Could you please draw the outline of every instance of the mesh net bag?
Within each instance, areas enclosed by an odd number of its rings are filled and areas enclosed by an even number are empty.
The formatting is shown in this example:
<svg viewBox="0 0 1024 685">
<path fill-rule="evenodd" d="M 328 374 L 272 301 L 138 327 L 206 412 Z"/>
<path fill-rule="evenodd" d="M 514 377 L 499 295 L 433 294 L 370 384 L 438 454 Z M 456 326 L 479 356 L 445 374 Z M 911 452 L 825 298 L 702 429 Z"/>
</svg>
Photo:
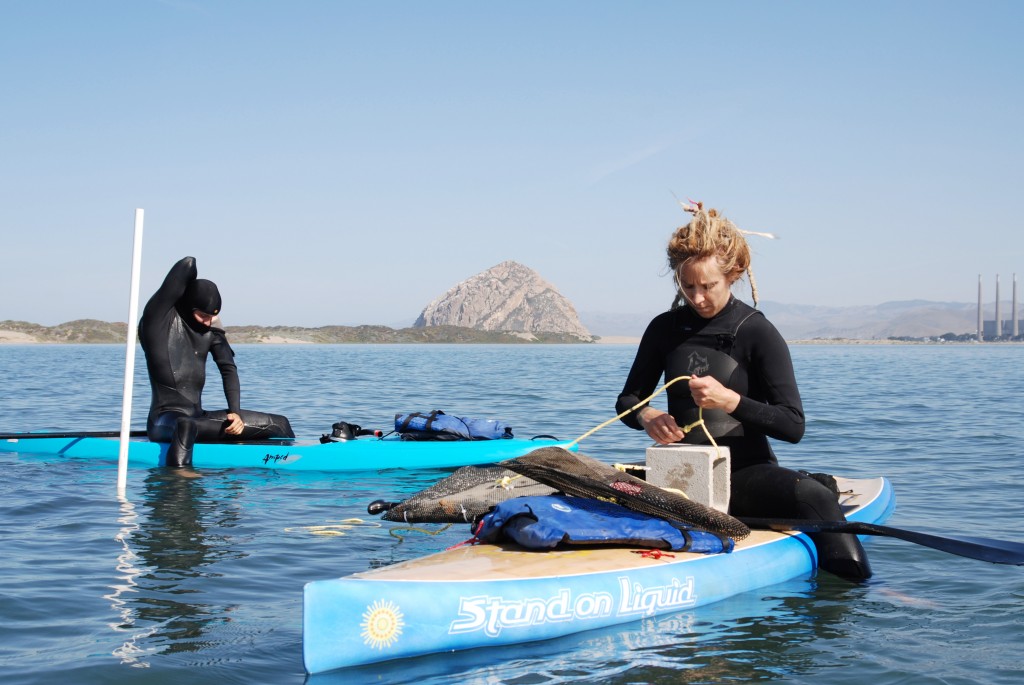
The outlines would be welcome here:
<svg viewBox="0 0 1024 685">
<path fill-rule="evenodd" d="M 534 450 L 526 455 L 500 462 L 500 466 L 571 495 L 610 500 L 627 508 L 661 518 L 683 522 L 710 532 L 728 536 L 738 540 L 748 536 L 751 530 L 738 519 L 675 493 L 659 488 L 595 459 L 557 447 L 546 447 Z"/>
<path fill-rule="evenodd" d="M 514 497 L 552 494 L 555 490 L 528 477 L 500 466 L 475 467 L 469 466 L 459 469 L 449 476 L 393 506 L 382 516 L 382 520 L 411 523 L 442 523 L 471 522 L 477 517 L 486 513 L 494 506 L 503 501 Z"/>
</svg>

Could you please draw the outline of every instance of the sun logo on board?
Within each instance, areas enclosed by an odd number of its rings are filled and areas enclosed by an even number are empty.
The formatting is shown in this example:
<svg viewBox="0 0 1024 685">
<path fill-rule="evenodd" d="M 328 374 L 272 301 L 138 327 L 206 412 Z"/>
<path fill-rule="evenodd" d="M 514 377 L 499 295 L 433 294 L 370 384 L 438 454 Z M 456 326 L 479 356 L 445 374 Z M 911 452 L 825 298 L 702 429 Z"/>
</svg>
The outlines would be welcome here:
<svg viewBox="0 0 1024 685">
<path fill-rule="evenodd" d="M 379 600 L 369 606 L 362 616 L 361 633 L 364 643 L 374 649 L 383 649 L 392 645 L 402 633 L 404 626 L 404 615 L 396 604 Z"/>
</svg>

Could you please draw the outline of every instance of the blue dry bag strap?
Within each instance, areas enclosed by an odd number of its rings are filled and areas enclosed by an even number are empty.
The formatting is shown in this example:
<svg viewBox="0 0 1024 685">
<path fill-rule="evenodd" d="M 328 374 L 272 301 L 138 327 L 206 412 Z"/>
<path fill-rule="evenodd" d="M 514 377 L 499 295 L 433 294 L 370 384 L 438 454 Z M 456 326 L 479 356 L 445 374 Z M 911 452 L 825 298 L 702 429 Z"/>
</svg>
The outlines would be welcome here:
<svg viewBox="0 0 1024 685">
<path fill-rule="evenodd" d="M 403 421 L 395 428 L 399 432 L 404 432 L 408 430 L 409 425 L 414 418 L 426 418 L 425 426 L 421 429 L 416 430 L 430 431 L 438 415 L 442 415 L 445 413 L 440 410 L 434 410 L 427 414 L 416 412 L 406 415 Z"/>
</svg>

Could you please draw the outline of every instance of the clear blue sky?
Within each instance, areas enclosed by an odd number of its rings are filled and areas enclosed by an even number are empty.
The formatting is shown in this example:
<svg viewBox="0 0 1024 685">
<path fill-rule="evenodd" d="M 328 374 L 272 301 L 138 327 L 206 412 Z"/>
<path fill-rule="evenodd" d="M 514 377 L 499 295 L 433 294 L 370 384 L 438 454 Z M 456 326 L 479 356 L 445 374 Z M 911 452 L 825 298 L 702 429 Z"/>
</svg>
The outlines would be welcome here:
<svg viewBox="0 0 1024 685">
<path fill-rule="evenodd" d="M 777 232 L 780 241 L 752 240 L 761 299 L 792 304 L 851 305 L 910 299 L 974 302 L 979 273 L 991 299 L 997 272 L 1007 301 L 1013 272 L 1024 278 L 1021 194 L 1024 2 L 416 2 L 133 0 L 0 1 L 0 250 L 0 317 L 50 325 L 77 318 L 127 319 L 133 213 L 145 208 L 142 295 L 144 301 L 178 257 L 196 255 L 201 275 L 218 282 L 225 299 L 224 324 L 410 324 L 426 303 L 459 281 L 510 258 L 534 268 L 584 312 L 657 311 L 672 299 L 662 251 L 673 228 L 687 220 L 671 193 L 719 207 L 743 228 Z"/>
</svg>

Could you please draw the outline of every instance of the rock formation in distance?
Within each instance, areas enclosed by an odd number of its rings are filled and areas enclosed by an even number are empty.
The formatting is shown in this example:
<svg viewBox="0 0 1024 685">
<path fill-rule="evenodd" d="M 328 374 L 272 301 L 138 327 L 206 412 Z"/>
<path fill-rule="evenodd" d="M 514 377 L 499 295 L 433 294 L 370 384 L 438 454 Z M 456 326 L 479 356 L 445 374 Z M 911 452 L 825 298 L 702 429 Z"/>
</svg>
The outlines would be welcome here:
<svg viewBox="0 0 1024 685">
<path fill-rule="evenodd" d="M 456 326 L 489 331 L 509 331 L 525 335 L 543 333 L 560 334 L 588 342 L 595 339 L 581 322 L 573 305 L 551 284 L 530 268 L 514 261 L 505 261 L 457 284 L 427 305 L 416 321 L 413 327 L 444 326 Z"/>
</svg>

